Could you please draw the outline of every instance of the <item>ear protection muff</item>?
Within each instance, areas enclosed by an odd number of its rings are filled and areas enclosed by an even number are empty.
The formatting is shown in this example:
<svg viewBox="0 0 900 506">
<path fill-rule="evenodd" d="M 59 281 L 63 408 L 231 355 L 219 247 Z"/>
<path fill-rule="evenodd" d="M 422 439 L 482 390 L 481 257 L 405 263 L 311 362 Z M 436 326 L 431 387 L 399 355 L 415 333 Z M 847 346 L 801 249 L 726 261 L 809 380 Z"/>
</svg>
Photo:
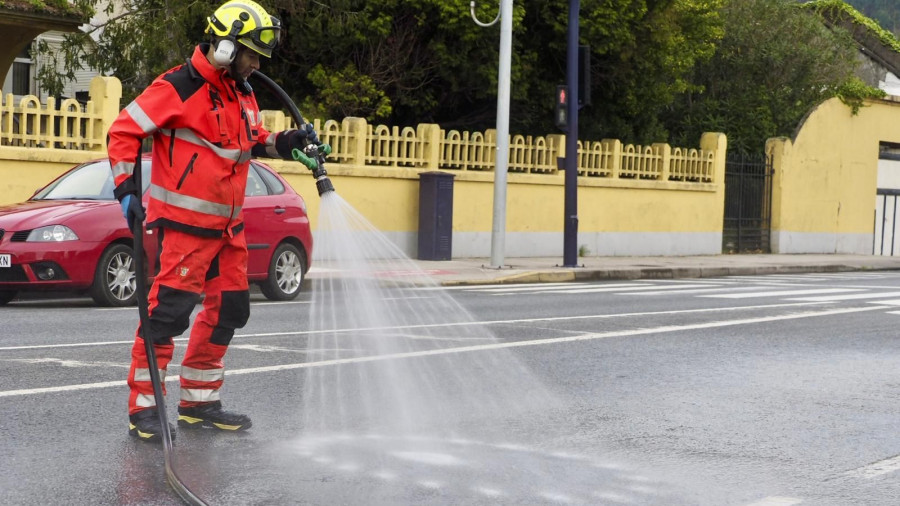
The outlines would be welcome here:
<svg viewBox="0 0 900 506">
<path fill-rule="evenodd" d="M 217 41 L 215 45 L 214 60 L 219 66 L 229 66 L 233 61 L 237 53 L 236 38 L 243 28 L 244 24 L 241 20 L 235 20 L 232 25 L 231 29 L 227 35 Z M 241 13 L 243 18 L 247 13 Z"/>
</svg>

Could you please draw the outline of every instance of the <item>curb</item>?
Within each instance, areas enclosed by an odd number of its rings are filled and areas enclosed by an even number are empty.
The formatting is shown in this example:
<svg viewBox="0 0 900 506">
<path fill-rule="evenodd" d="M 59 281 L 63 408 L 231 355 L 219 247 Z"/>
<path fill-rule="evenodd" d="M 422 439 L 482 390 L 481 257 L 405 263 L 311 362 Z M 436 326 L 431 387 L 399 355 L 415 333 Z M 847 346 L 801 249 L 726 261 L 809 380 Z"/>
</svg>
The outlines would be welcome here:
<svg viewBox="0 0 900 506">
<path fill-rule="evenodd" d="M 671 268 L 645 267 L 581 270 L 561 271 L 529 271 L 492 279 L 449 280 L 440 282 L 440 286 L 464 286 L 471 285 L 567 282 L 610 280 L 663 279 L 702 278 L 730 276 L 748 276 L 778 274 L 802 274 L 822 272 L 881 271 L 893 271 L 900 270 L 896 267 L 856 266 L 841 264 L 825 264 L 812 266 L 798 265 L 749 266 L 735 267 L 677 267 Z"/>
</svg>

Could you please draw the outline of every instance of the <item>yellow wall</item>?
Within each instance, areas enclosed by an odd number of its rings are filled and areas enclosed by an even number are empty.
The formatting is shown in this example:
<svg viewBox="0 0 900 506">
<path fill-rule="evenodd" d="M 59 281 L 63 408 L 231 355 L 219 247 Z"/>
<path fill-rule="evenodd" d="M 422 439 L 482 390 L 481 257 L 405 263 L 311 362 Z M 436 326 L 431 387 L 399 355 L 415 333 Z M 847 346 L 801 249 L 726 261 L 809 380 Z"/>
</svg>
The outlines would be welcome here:
<svg viewBox="0 0 900 506">
<path fill-rule="evenodd" d="M 871 101 L 854 116 L 851 109 L 836 98 L 825 102 L 811 112 L 804 121 L 793 139 L 779 138 L 768 141 L 767 150 L 775 157 L 775 172 L 773 185 L 772 220 L 773 253 L 848 253 L 869 254 L 872 250 L 877 172 L 880 141 L 900 143 L 900 102 L 896 99 Z"/>
<path fill-rule="evenodd" d="M 725 135 L 709 133 L 702 137 L 699 150 L 675 148 L 662 144 L 650 146 L 623 146 L 617 139 L 584 144 L 580 150 L 578 202 L 579 243 L 596 255 L 658 254 L 715 254 L 720 252 L 723 218 Z M 420 125 L 415 129 L 390 129 L 366 124 L 361 118 L 348 118 L 341 122 L 319 124 L 320 135 L 336 147 L 327 169 L 338 194 L 407 253 L 414 256 L 418 224 L 419 174 L 437 169 L 454 174 L 453 257 L 490 256 L 494 212 L 493 157 L 497 151 L 493 134 L 445 132 L 437 125 Z M 0 205 L 22 201 L 68 168 L 85 161 L 105 156 L 105 133 L 120 110 L 121 85 L 116 78 L 99 77 L 91 81 L 91 100 L 83 111 L 69 113 L 68 119 L 85 126 L 84 133 L 56 133 L 52 128 L 58 111 L 33 99 L 27 107 L 6 98 L 0 125 Z M 562 135 L 537 138 L 514 136 L 510 149 L 517 155 L 508 177 L 506 212 L 506 254 L 526 256 L 562 255 L 565 189 L 563 173 L 556 168 L 556 156 L 564 156 Z M 275 160 L 269 161 L 306 200 L 314 229 L 318 219 L 319 203 L 314 181 L 308 170 L 298 163 Z M 15 115 L 23 125 L 31 118 L 44 118 L 26 135 L 13 130 L 11 118 Z M 79 151 L 44 148 L 59 144 L 83 146 Z"/>
<path fill-rule="evenodd" d="M 72 151 L 53 149 L 38 149 L 16 148 L 0 146 L 0 205 L 18 202 L 28 199 L 37 189 L 42 187 L 58 176 L 67 169 L 82 162 L 103 156 L 103 153 L 94 153 L 79 151 Z"/>
</svg>

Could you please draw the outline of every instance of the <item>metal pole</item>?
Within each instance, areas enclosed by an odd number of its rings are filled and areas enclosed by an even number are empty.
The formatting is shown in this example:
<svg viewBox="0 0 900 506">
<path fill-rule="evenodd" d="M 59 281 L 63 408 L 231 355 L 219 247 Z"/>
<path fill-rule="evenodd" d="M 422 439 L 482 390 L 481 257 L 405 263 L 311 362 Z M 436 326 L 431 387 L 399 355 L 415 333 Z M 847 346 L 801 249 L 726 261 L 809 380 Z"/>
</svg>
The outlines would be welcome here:
<svg viewBox="0 0 900 506">
<path fill-rule="evenodd" d="M 497 146 L 494 182 L 493 218 L 491 248 L 491 266 L 499 268 L 504 265 L 505 247 L 507 180 L 509 153 L 509 124 L 511 65 L 512 37 L 512 16 L 513 0 L 502 0 L 500 10 L 501 35 L 500 44 L 500 54 L 498 78 L 497 121 Z"/>
<path fill-rule="evenodd" d="M 564 211 L 565 215 L 564 232 L 564 267 L 577 267 L 577 233 L 578 227 L 577 204 L 577 185 L 578 155 L 577 151 L 578 133 L 578 101 L 579 93 L 578 66 L 579 26 L 580 0 L 570 0 L 569 5 L 567 60 L 567 82 L 569 98 L 567 107 L 568 127 L 566 134 L 565 179 L 565 190 Z"/>
</svg>

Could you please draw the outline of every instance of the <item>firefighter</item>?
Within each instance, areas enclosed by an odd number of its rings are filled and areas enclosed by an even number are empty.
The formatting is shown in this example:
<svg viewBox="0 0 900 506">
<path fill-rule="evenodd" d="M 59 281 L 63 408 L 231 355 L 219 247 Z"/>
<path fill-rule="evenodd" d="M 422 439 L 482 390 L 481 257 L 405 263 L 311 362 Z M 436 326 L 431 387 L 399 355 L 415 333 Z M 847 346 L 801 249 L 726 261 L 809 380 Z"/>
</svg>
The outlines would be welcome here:
<svg viewBox="0 0 900 506">
<path fill-rule="evenodd" d="M 143 138 L 152 136 L 152 169 L 146 213 L 147 229 L 155 229 L 159 247 L 159 270 L 148 295 L 149 322 L 137 329 L 129 375 L 129 434 L 143 441 L 161 441 L 161 429 L 143 339 L 152 339 L 162 379 L 174 352 L 173 338 L 191 327 L 190 314 L 205 292 L 202 309 L 194 321 L 180 371 L 180 399 L 177 424 L 182 428 L 212 427 L 228 431 L 242 431 L 252 426 L 249 416 L 224 410 L 219 397 L 225 374 L 223 358 L 236 329 L 243 327 L 249 319 L 248 255 L 242 211 L 249 161 L 253 155 L 291 159 L 291 150 L 319 140 L 311 125 L 272 134 L 263 128 L 257 102 L 247 79 L 260 65 L 261 57 L 270 58 L 280 39 L 280 21 L 251 0 L 226 1 L 207 18 L 210 42 L 197 45 L 189 61 L 162 74 L 119 114 L 108 132 L 108 151 L 116 188 L 115 195 L 131 228 L 143 221 L 145 213 L 132 177 Z"/>
</svg>

